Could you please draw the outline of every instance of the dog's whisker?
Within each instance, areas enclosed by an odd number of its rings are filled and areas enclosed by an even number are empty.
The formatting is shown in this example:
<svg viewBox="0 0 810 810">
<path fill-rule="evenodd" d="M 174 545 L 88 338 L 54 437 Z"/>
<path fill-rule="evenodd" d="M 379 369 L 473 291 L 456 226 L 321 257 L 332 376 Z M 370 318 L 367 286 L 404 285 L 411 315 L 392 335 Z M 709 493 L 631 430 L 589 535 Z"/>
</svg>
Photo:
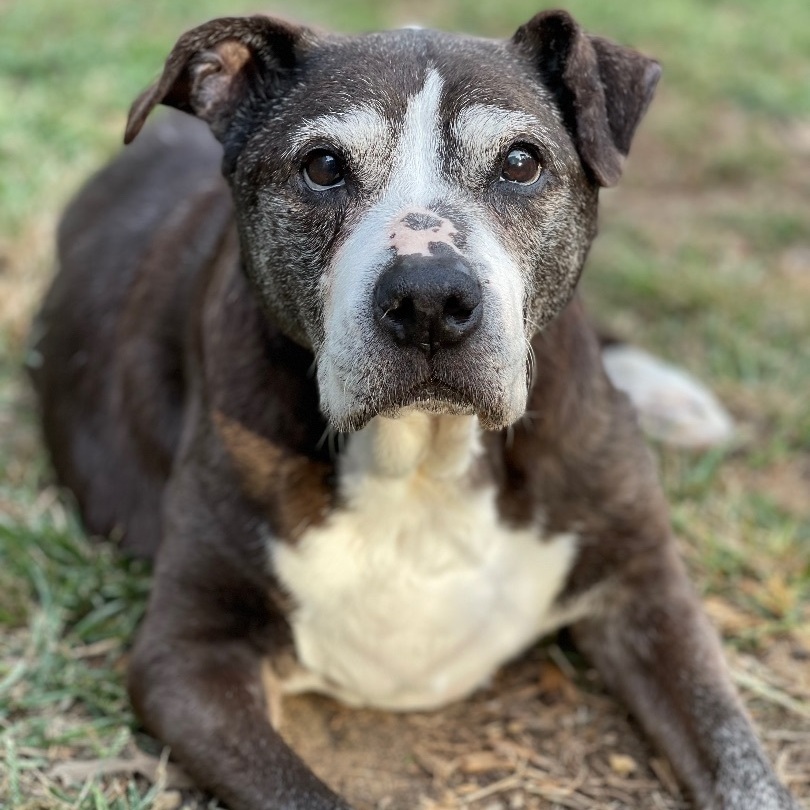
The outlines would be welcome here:
<svg viewBox="0 0 810 810">
<path fill-rule="evenodd" d="M 328 440 L 331 441 L 330 435 L 332 431 L 331 427 L 327 425 L 317 442 L 316 447 L 317 450 L 322 450 L 325 444 Z"/>
<path fill-rule="evenodd" d="M 513 425 L 509 425 L 506 429 L 506 436 L 505 443 L 507 448 L 510 449 L 513 447 L 515 432 Z"/>
<path fill-rule="evenodd" d="M 531 342 L 526 338 L 527 356 L 527 388 L 530 392 L 533 390 L 535 381 L 536 365 L 536 357 L 534 348 Z"/>
</svg>

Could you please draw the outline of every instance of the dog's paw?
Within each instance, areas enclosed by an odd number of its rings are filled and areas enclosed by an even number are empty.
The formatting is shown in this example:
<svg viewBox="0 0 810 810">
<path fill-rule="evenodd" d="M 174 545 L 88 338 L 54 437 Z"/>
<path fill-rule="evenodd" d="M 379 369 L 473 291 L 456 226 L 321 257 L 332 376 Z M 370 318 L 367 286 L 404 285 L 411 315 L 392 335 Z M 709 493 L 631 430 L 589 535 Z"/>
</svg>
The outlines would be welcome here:
<svg viewBox="0 0 810 810">
<path fill-rule="evenodd" d="M 730 440 L 733 434 L 733 420 L 713 394 L 694 378 L 679 368 L 665 362 L 636 347 L 620 344 L 604 347 L 603 359 L 607 373 L 615 387 L 627 394 L 639 413 L 640 423 L 647 434 L 658 440 L 678 446 L 699 448 L 722 444 Z"/>
<path fill-rule="evenodd" d="M 714 800 L 707 810 L 803 810 L 799 804 L 777 780 L 772 773 L 764 774 L 752 780 L 752 774 L 748 773 L 741 779 L 728 783 L 717 789 Z"/>
<path fill-rule="evenodd" d="M 706 810 L 804 810 L 801 806 L 783 790 L 780 795 L 770 794 L 766 798 L 762 798 L 759 794 L 755 795 L 738 796 L 734 798 L 725 797 L 712 803 Z"/>
</svg>

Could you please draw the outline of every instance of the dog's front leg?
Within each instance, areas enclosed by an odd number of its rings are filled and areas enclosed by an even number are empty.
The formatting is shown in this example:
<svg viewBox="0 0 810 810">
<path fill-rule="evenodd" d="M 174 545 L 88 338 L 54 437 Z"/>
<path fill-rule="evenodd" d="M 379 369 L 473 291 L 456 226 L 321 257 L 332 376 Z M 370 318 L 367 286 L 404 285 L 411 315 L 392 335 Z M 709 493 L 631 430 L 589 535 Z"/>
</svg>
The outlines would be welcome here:
<svg viewBox="0 0 810 810">
<path fill-rule="evenodd" d="M 670 542 L 662 549 L 634 562 L 618 582 L 612 584 L 600 612 L 575 626 L 574 633 L 580 647 L 593 661 L 607 685 L 625 701 L 652 739 L 668 757 L 701 810 L 799 810 L 797 805 L 779 782 L 761 748 L 727 674 L 718 638 L 706 619 Z"/>
<path fill-rule="evenodd" d="M 149 731 L 170 747 L 173 755 L 199 786 L 213 793 L 233 810 L 347 810 L 348 805 L 323 784 L 286 744 L 271 723 L 266 656 L 283 643 L 286 625 L 270 598 L 259 519 L 231 488 L 220 488 L 223 471 L 214 476 L 199 463 L 179 470 L 167 493 L 164 524 L 166 532 L 158 557 L 150 602 L 131 657 L 128 686 L 135 710 Z"/>
<path fill-rule="evenodd" d="M 130 690 L 136 710 L 148 728 L 166 744 L 199 786 L 209 790 L 234 810 L 343 810 L 348 806 L 321 782 L 287 746 L 270 724 L 261 675 L 261 658 L 247 643 L 221 641 L 215 644 L 159 636 L 156 627 L 150 627 L 142 637 L 148 641 L 138 644 L 130 671 Z"/>
</svg>

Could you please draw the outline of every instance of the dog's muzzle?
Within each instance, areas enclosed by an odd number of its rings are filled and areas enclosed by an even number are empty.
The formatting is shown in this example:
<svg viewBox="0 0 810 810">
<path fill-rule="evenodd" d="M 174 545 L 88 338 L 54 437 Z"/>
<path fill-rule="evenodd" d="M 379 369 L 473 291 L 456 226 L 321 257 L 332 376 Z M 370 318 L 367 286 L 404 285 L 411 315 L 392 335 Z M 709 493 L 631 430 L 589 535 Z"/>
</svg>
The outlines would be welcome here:
<svg viewBox="0 0 810 810">
<path fill-rule="evenodd" d="M 453 250 L 437 255 L 426 255 L 415 254 L 397 257 L 378 279 L 374 292 L 374 315 L 378 324 L 399 346 L 419 348 L 429 357 L 438 351 L 461 343 L 474 333 L 482 321 L 483 307 L 481 287 L 470 266 Z"/>
</svg>

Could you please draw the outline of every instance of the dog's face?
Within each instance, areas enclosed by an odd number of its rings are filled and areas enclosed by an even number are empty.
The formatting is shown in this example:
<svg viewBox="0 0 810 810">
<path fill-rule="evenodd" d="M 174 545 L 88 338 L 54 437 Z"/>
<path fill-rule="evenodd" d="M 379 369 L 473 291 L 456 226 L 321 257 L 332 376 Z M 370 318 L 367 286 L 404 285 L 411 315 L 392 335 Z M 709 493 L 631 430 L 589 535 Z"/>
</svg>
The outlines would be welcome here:
<svg viewBox="0 0 810 810">
<path fill-rule="evenodd" d="M 275 115 L 266 117 L 251 136 L 235 166 L 232 182 L 243 204 L 238 213 L 249 272 L 274 317 L 315 350 L 323 410 L 337 428 L 358 428 L 374 415 L 414 405 L 434 410 L 478 413 L 484 425 L 501 426 L 515 420 L 525 408 L 529 367 L 528 338 L 562 308 L 574 287 L 594 227 L 596 188 L 588 182 L 571 138 L 552 99 L 531 67 L 498 43 L 471 41 L 423 31 L 408 30 L 353 40 L 325 41 L 312 55 Z"/>
<path fill-rule="evenodd" d="M 393 415 L 405 407 L 477 415 L 486 428 L 504 427 L 524 411 L 531 370 L 530 338 L 561 311 L 571 296 L 595 231 L 598 186 L 616 182 L 624 153 L 658 77 L 657 65 L 634 52 L 585 36 L 566 14 L 539 15 L 506 43 L 409 30 L 349 38 L 325 37 L 264 18 L 214 21 L 182 38 L 169 60 L 163 79 L 132 108 L 129 138 L 158 99 L 190 110 L 209 121 L 225 148 L 225 171 L 233 188 L 246 269 L 268 313 L 289 335 L 314 350 L 323 412 L 336 430 L 356 430 L 377 414 Z"/>
</svg>

